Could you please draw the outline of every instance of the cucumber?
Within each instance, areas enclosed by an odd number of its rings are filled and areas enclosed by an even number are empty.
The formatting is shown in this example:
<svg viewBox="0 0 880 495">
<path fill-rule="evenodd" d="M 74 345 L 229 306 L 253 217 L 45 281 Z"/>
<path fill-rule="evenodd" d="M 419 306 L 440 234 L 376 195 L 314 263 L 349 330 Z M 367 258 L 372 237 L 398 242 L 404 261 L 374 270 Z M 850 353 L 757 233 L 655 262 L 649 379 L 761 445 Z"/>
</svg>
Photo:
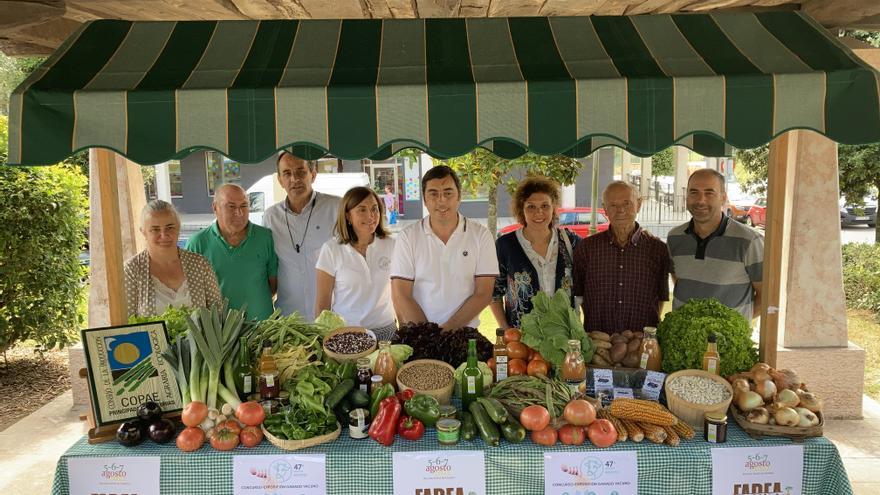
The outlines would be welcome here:
<svg viewBox="0 0 880 495">
<path fill-rule="evenodd" d="M 523 441 L 526 435 L 526 430 L 517 420 L 512 417 L 509 417 L 507 422 L 500 426 L 501 432 L 506 440 L 511 443 L 519 443 Z"/>
<path fill-rule="evenodd" d="M 477 432 L 475 423 L 473 417 L 470 412 L 466 411 L 462 411 L 461 416 L 460 435 L 463 440 L 469 441 L 473 440 L 476 436 Z"/>
<path fill-rule="evenodd" d="M 481 404 L 477 401 L 470 403 L 469 410 L 473 417 L 478 430 L 482 439 L 487 445 L 498 446 L 500 442 L 500 433 L 495 423 L 490 418 Z"/>
<path fill-rule="evenodd" d="M 334 388 L 331 391 L 325 398 L 325 404 L 329 409 L 333 410 L 354 387 L 354 380 L 350 379 L 344 379 Z"/>
<path fill-rule="evenodd" d="M 492 398 L 480 397 L 477 400 L 482 406 L 492 421 L 499 425 L 503 424 L 508 420 L 509 414 L 502 404 L 496 399 Z"/>
<path fill-rule="evenodd" d="M 363 391 L 358 388 L 353 388 L 348 397 L 352 404 L 352 408 L 369 408 L 370 404 L 370 395 Z"/>
</svg>

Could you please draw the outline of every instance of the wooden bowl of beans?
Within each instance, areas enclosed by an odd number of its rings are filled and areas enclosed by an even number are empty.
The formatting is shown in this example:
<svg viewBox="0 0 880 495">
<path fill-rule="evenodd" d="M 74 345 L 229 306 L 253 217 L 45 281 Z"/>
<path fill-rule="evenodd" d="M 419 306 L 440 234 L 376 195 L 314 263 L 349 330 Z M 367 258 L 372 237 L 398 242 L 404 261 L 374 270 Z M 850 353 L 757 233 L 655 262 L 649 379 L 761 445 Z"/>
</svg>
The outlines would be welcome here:
<svg viewBox="0 0 880 495">
<path fill-rule="evenodd" d="M 342 327 L 332 331 L 324 338 L 323 345 L 323 349 L 326 355 L 339 362 L 344 362 L 355 361 L 359 358 L 369 356 L 377 347 L 377 340 L 375 334 L 371 331 L 362 327 Z"/>
<path fill-rule="evenodd" d="M 412 390 L 416 393 L 433 396 L 442 404 L 450 404 L 454 385 L 454 367 L 442 361 L 430 359 L 421 359 L 406 363 L 397 371 L 397 385 L 399 391 Z"/>
</svg>

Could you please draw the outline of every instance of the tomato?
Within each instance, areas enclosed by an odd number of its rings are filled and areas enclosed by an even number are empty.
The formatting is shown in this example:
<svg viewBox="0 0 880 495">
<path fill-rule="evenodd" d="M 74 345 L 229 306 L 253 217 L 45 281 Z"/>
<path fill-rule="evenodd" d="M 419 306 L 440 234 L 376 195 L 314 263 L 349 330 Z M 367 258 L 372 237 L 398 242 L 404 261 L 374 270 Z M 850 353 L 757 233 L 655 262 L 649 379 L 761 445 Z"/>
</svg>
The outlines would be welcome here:
<svg viewBox="0 0 880 495">
<path fill-rule="evenodd" d="M 235 412 L 235 417 L 245 425 L 250 426 L 259 426 L 265 418 L 265 413 L 263 407 L 258 403 L 254 401 L 248 401 L 240 403 Z"/>
<path fill-rule="evenodd" d="M 587 426 L 594 422 L 596 418 L 596 412 L 594 407 L 587 401 L 581 399 L 577 399 L 569 402 L 564 408 L 563 417 L 569 424 L 580 426 Z"/>
<path fill-rule="evenodd" d="M 187 427 L 177 436 L 176 443 L 177 447 L 182 451 L 187 452 L 191 452 L 201 448 L 205 441 L 205 433 L 200 427 Z"/>
<path fill-rule="evenodd" d="M 188 427 L 195 427 L 202 423 L 208 417 L 208 407 L 204 402 L 192 401 L 184 407 L 181 417 L 182 422 Z"/>
<path fill-rule="evenodd" d="M 539 431 L 547 428 L 551 420 L 549 412 L 543 406 L 537 405 L 532 405 L 527 407 L 521 412 L 519 420 L 522 425 L 527 429 L 533 431 Z"/>
<path fill-rule="evenodd" d="M 527 370 L 527 374 L 530 376 L 542 376 L 546 377 L 549 372 L 549 366 L 545 361 L 541 360 L 533 360 L 528 363 Z"/>
<path fill-rule="evenodd" d="M 585 440 L 584 428 L 571 424 L 566 424 L 559 429 L 558 434 L 559 440 L 566 445 L 582 445 Z"/>
<path fill-rule="evenodd" d="M 590 440 L 596 447 L 605 448 L 614 444 L 617 440 L 617 434 L 616 430 L 611 422 L 605 419 L 597 419 L 587 428 L 587 433 Z"/>
<path fill-rule="evenodd" d="M 541 354 L 537 351 L 533 351 L 533 352 L 530 356 L 530 361 L 533 360 L 543 361 L 546 362 L 546 361 Z"/>
<path fill-rule="evenodd" d="M 514 341 L 507 344 L 508 357 L 511 359 L 522 359 L 524 360 L 528 358 L 529 352 L 528 347 L 520 342 Z"/>
<path fill-rule="evenodd" d="M 241 424 L 237 421 L 233 419 L 229 419 L 225 421 L 217 424 L 216 426 L 221 426 L 228 429 L 233 432 L 237 435 L 241 433 L 242 429 Z"/>
<path fill-rule="evenodd" d="M 541 430 L 532 431 L 531 436 L 531 440 L 535 443 L 539 445 L 548 446 L 552 446 L 556 443 L 557 439 L 557 432 L 553 428 L 549 426 Z"/>
<path fill-rule="evenodd" d="M 525 375 L 527 372 L 527 366 L 525 361 L 521 359 L 511 359 L 508 363 L 508 376 Z"/>
<path fill-rule="evenodd" d="M 493 371 L 493 375 L 496 371 L 496 361 L 494 357 L 493 357 L 486 361 L 489 368 Z"/>
<path fill-rule="evenodd" d="M 246 426 L 239 435 L 241 443 L 244 447 L 252 448 L 260 444 L 263 439 L 263 433 L 259 426 Z"/>
<path fill-rule="evenodd" d="M 215 450 L 226 451 L 234 449 L 239 443 L 239 431 L 231 430 L 226 424 L 228 421 L 214 427 L 210 441 L 211 445 Z"/>
<path fill-rule="evenodd" d="M 521 337 L 521 332 L 516 328 L 511 327 L 504 331 L 504 341 L 509 343 L 510 342 L 516 342 L 520 341 Z"/>
</svg>

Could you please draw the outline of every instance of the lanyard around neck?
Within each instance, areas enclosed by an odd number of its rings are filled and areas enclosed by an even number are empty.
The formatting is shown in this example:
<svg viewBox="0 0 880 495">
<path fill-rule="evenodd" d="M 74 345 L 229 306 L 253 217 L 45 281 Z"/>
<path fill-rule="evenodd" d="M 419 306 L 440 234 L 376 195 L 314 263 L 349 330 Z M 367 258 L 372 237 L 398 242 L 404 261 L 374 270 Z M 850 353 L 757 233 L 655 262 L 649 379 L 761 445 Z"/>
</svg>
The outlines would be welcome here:
<svg viewBox="0 0 880 495">
<path fill-rule="evenodd" d="M 307 235 L 311 217 L 315 207 L 316 202 L 318 195 L 317 190 L 311 202 L 309 214 L 307 218 L 307 223 L 304 230 L 300 243 L 295 243 L 290 226 L 287 213 L 291 212 L 288 199 L 285 199 L 285 212 L 286 210 L 285 219 L 287 228 L 291 242 L 297 253 L 301 253 L 301 246 L 303 245 Z"/>
</svg>

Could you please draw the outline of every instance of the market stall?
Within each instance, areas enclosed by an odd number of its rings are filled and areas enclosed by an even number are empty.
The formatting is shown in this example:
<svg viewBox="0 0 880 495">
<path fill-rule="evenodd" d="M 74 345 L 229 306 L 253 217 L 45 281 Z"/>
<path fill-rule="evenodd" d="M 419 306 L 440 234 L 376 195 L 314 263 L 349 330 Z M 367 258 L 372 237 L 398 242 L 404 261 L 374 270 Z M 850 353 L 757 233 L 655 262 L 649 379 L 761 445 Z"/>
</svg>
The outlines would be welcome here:
<svg viewBox="0 0 880 495">
<path fill-rule="evenodd" d="M 392 493 L 392 479 L 396 475 L 392 469 L 392 452 L 443 450 L 433 433 L 416 442 L 397 441 L 391 448 L 379 447 L 373 442 L 341 438 L 335 442 L 303 450 L 303 454 L 323 453 L 327 455 L 327 494 L 377 494 Z M 635 450 L 638 456 L 638 478 L 639 494 L 711 494 L 712 478 L 711 445 L 699 439 L 685 441 L 676 449 L 650 444 L 620 444 L 610 448 L 615 451 Z M 231 452 L 212 452 L 208 455 L 187 455 L 170 446 L 146 445 L 136 453 L 143 456 L 160 456 L 162 465 L 161 484 L 162 493 L 185 493 L 193 495 L 212 495 L 232 492 L 232 458 L 237 455 L 282 454 L 286 452 L 265 443 L 256 449 Z M 485 450 L 486 494 L 535 494 L 544 492 L 543 453 L 555 451 L 591 452 L 597 450 L 585 447 L 546 448 L 527 443 L 518 445 L 504 444 L 500 447 Z M 807 439 L 804 445 L 804 470 L 803 493 L 820 493 L 824 495 L 851 495 L 852 491 L 837 448 L 826 438 Z M 69 486 L 67 462 L 70 458 L 86 456 L 110 457 L 132 455 L 132 450 L 112 444 L 93 446 L 82 440 L 69 449 L 58 462 L 52 495 L 66 495 Z M 736 427 L 731 427 L 727 447 L 752 447 L 758 444 Z M 760 442 L 760 446 L 791 445 L 788 439 L 770 439 Z M 481 442 L 457 445 L 454 449 L 485 449 Z"/>
</svg>

